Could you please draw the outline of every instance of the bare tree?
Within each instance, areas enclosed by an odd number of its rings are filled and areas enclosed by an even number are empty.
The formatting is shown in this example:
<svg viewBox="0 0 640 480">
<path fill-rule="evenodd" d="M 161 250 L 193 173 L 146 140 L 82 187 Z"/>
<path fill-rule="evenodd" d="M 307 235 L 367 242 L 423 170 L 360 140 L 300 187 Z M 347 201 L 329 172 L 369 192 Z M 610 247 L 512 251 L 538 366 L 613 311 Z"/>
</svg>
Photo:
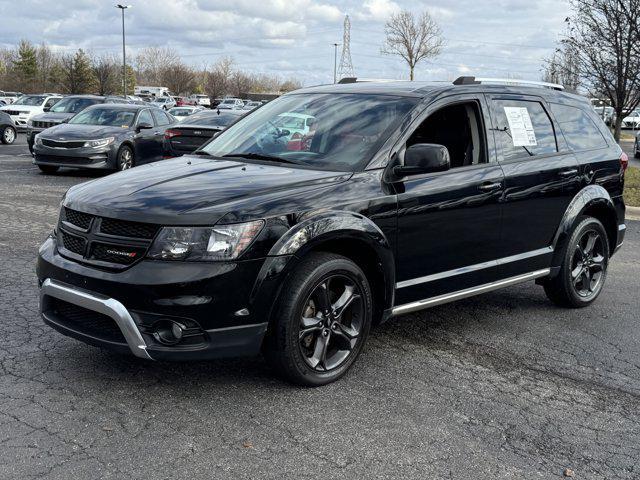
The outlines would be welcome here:
<svg viewBox="0 0 640 480">
<path fill-rule="evenodd" d="M 115 93 L 119 87 L 118 81 L 121 76 L 120 68 L 116 59 L 112 55 L 106 54 L 93 59 L 92 64 L 92 68 L 95 79 L 96 88 L 99 95 L 107 95 Z"/>
<path fill-rule="evenodd" d="M 428 12 L 423 12 L 418 19 L 410 12 L 405 10 L 391 16 L 390 20 L 385 24 L 385 42 L 381 53 L 399 56 L 408 64 L 410 71 L 410 80 L 414 80 L 414 68 L 422 60 L 436 57 L 441 52 L 444 42 L 440 28 Z"/>
<path fill-rule="evenodd" d="M 52 74 L 57 60 L 56 56 L 44 42 L 39 46 L 38 46 L 36 51 L 37 71 L 37 78 L 38 90 L 44 92 L 51 91 L 55 80 Z"/>
<path fill-rule="evenodd" d="M 212 98 L 218 98 L 223 96 L 229 92 L 230 86 L 230 80 L 233 69 L 233 59 L 230 57 L 224 57 L 218 61 L 208 73 L 204 87 L 206 93 Z"/>
<path fill-rule="evenodd" d="M 161 70 L 160 79 L 162 85 L 167 87 L 172 92 L 175 94 L 179 94 L 190 93 L 196 85 L 196 76 L 194 70 L 180 62 L 177 63 L 171 64 Z"/>
<path fill-rule="evenodd" d="M 563 85 L 568 92 L 576 93 L 581 85 L 578 64 L 578 53 L 573 45 L 567 45 L 561 49 L 556 49 L 551 57 L 545 61 L 543 73 L 543 81 L 559 84 Z"/>
<path fill-rule="evenodd" d="M 168 66 L 180 63 L 180 57 L 177 51 L 168 47 L 158 47 L 154 46 L 142 49 L 136 57 L 136 64 L 139 80 L 144 84 L 148 84 L 156 86 L 160 86 L 163 72 Z"/>
<path fill-rule="evenodd" d="M 569 29 L 562 41 L 560 51 L 567 52 L 570 48 L 575 54 L 576 70 L 585 87 L 591 92 L 599 92 L 608 98 L 615 112 L 615 127 L 614 136 L 617 141 L 620 137 L 622 119 L 637 107 L 640 103 L 640 0 L 569 0 L 573 13 L 567 20 Z"/>
</svg>

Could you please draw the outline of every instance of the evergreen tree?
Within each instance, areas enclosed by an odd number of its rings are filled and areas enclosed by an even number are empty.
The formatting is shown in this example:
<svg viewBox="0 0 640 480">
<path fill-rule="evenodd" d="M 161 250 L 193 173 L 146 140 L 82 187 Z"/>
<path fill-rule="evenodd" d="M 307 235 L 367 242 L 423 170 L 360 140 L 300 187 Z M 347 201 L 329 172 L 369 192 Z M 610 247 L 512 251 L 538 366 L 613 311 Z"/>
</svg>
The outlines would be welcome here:
<svg viewBox="0 0 640 480">
<path fill-rule="evenodd" d="M 34 91 L 38 71 L 37 52 L 36 48 L 31 43 L 26 40 L 21 40 L 18 49 L 18 54 L 13 62 L 12 69 L 20 84 L 24 86 L 22 88 L 25 93 Z"/>
</svg>

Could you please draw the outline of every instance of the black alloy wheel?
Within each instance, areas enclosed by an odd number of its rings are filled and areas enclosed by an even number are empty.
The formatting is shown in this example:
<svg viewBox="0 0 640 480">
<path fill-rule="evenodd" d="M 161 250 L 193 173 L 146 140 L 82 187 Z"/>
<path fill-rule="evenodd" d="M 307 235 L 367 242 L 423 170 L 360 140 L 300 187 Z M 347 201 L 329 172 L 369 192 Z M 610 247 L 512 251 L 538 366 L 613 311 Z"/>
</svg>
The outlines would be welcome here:
<svg viewBox="0 0 640 480">
<path fill-rule="evenodd" d="M 591 217 L 581 217 L 572 232 L 563 252 L 563 261 L 559 273 L 553 278 L 549 279 L 543 283 L 545 291 L 550 300 L 561 306 L 576 308 L 588 306 L 598 297 L 602 290 L 606 279 L 610 250 L 609 243 L 606 231 L 600 221 Z"/>
<path fill-rule="evenodd" d="M 605 274 L 606 263 L 605 262 L 605 242 L 600 233 L 594 229 L 589 229 L 583 233 L 573 248 L 574 251 L 571 266 L 571 273 L 572 285 L 576 294 L 583 298 L 588 299 L 597 295 L 602 287 Z"/>
<path fill-rule="evenodd" d="M 300 319 L 299 344 L 303 358 L 309 367 L 320 372 L 330 371 L 342 365 L 356 346 L 363 327 L 363 302 L 361 290 L 354 280 L 345 275 L 335 275 L 329 274 L 315 288 L 306 300 Z"/>
<path fill-rule="evenodd" d="M 307 255 L 289 276 L 283 286 L 263 348 L 263 353 L 274 371 L 289 381 L 303 386 L 320 386 L 336 380 L 345 374 L 361 352 L 371 325 L 373 314 L 373 299 L 367 278 L 359 266 L 346 257 L 326 252 L 314 252 Z"/>
</svg>

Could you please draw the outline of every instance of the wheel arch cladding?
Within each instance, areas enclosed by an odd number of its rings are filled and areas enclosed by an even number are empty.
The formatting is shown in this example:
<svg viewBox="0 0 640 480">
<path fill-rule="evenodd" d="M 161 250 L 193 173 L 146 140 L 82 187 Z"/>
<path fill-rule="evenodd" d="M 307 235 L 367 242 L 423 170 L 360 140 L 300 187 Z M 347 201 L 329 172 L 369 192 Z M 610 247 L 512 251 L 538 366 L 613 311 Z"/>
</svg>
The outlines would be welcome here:
<svg viewBox="0 0 640 480">
<path fill-rule="evenodd" d="M 395 281 L 395 261 L 391 246 L 383 232 L 368 218 L 352 212 L 329 211 L 304 219 L 293 227 L 272 247 L 267 260 L 260 271 L 251 296 L 258 302 L 260 296 L 264 297 L 263 287 L 273 278 L 278 277 L 276 290 L 268 288 L 264 290 L 272 292 L 267 298 L 263 298 L 258 309 L 268 308 L 270 320 L 286 276 L 311 252 L 324 251 L 338 254 L 346 257 L 353 261 L 363 270 L 370 284 L 374 301 L 374 322 L 382 318 L 382 313 L 393 305 L 393 300 Z"/>
<path fill-rule="evenodd" d="M 608 238 L 610 255 L 614 252 L 617 243 L 618 227 L 618 219 L 616 209 L 612 200 L 607 190 L 598 185 L 589 185 L 578 192 L 569 205 L 564 215 L 556 234 L 553 242 L 554 250 L 554 255 L 552 266 L 557 267 L 561 266 L 564 249 L 578 218 L 585 215 L 593 217 L 599 220 L 604 226 Z"/>
</svg>

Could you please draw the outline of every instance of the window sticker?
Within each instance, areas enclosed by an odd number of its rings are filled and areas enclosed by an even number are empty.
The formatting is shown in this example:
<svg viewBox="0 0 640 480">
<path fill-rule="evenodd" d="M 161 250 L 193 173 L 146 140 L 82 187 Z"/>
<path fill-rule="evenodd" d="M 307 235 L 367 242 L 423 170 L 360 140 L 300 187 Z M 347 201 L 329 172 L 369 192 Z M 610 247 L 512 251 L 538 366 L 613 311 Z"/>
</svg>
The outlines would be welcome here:
<svg viewBox="0 0 640 480">
<path fill-rule="evenodd" d="M 535 133 L 528 111 L 526 107 L 503 107 L 508 121 L 512 141 L 514 146 L 537 146 L 537 142 Z"/>
</svg>

